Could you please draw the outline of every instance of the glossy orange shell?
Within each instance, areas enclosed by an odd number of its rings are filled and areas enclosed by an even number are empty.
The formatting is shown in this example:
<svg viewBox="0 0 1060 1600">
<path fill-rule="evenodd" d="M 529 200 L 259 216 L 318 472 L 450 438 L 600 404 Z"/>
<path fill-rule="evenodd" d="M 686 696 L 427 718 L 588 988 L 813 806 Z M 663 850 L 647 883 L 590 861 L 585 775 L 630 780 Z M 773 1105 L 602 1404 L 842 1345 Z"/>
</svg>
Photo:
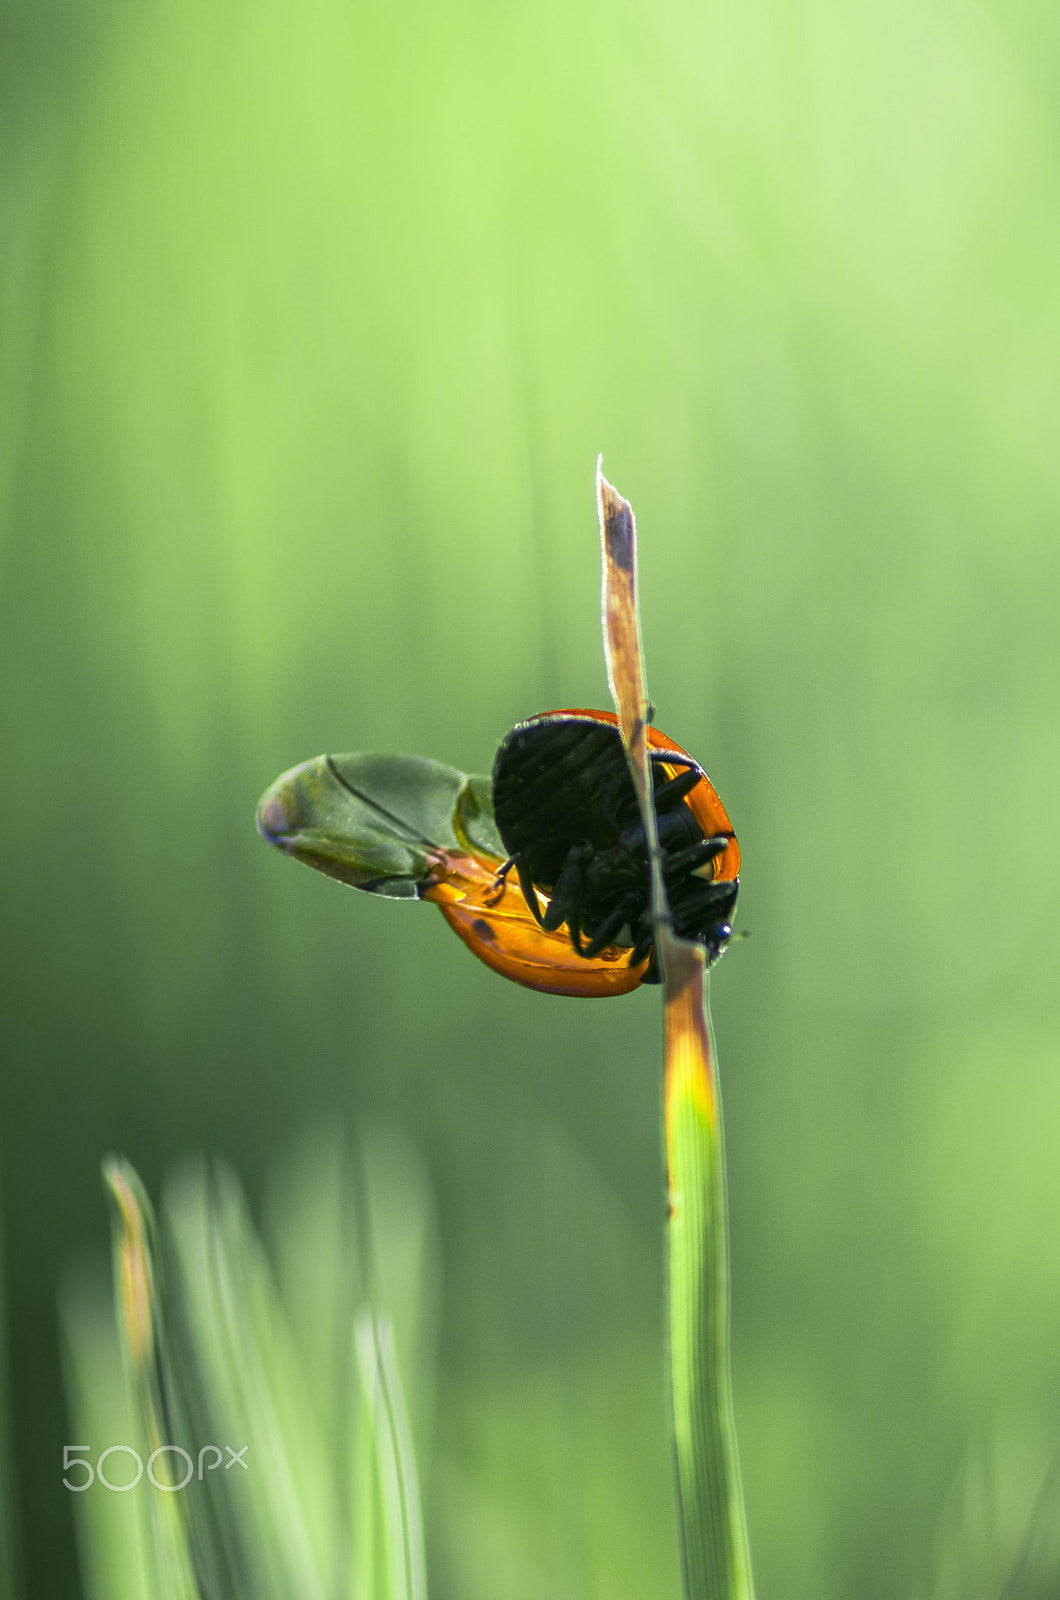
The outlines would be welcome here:
<svg viewBox="0 0 1060 1600">
<path fill-rule="evenodd" d="M 604 997 L 626 993 L 640 985 L 648 961 L 629 967 L 629 949 L 611 945 L 590 961 L 577 956 L 565 929 L 546 933 L 531 915 L 518 884 L 507 879 L 497 884 L 498 859 L 448 855 L 440 879 L 422 888 L 422 897 L 437 904 L 451 927 L 477 957 L 496 972 L 527 987 L 551 993 L 580 997 Z"/>
</svg>

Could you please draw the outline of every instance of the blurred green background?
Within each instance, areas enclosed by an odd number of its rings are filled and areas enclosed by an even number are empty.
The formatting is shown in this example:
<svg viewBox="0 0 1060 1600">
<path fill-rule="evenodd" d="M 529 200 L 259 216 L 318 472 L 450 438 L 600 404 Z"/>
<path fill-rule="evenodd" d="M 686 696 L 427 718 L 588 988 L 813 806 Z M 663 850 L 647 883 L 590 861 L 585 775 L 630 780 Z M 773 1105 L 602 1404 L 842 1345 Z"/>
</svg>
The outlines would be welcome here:
<svg viewBox="0 0 1060 1600">
<path fill-rule="evenodd" d="M 179 1154 L 199 1147 L 228 1157 L 255 1202 L 297 1128 L 384 1116 L 419 1147 L 437 1196 L 441 1293 L 433 1457 L 425 1468 L 428 1551 L 435 1600 L 675 1598 L 679 1581 L 664 1419 L 658 993 L 589 1005 L 522 992 L 476 964 L 431 909 L 357 897 L 267 851 L 252 828 L 256 798 L 281 769 L 328 749 L 413 750 L 479 772 L 512 722 L 547 705 L 604 705 L 593 472 L 596 454 L 639 515 L 645 638 L 659 725 L 704 760 L 737 826 L 745 862 L 739 924 L 754 931 L 715 974 L 733 1212 L 736 1397 L 760 1600 L 999 1593 L 1060 1432 L 1060 868 L 1058 864 L 1060 396 L 1060 12 L 1045 0 L 781 0 L 374 7 L 264 0 L 6 0 L 0 61 L 0 635 L 3 768 L 3 1206 L 16 1593 L 35 1600 L 76 1593 L 54 1290 L 65 1262 L 105 1240 L 99 1157 L 120 1147 L 154 1190 Z"/>
</svg>

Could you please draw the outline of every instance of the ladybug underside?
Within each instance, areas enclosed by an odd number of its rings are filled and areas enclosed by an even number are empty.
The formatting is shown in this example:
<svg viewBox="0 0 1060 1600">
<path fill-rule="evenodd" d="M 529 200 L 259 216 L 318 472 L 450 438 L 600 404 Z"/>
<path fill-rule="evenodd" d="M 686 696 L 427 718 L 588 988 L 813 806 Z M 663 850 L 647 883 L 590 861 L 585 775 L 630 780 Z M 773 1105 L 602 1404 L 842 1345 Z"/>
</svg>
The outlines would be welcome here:
<svg viewBox="0 0 1060 1600">
<path fill-rule="evenodd" d="M 631 948 L 631 967 L 651 957 L 644 981 L 658 981 L 654 959 L 654 933 L 650 916 L 646 844 L 635 791 L 617 727 L 585 717 L 549 715 L 517 725 L 502 742 L 493 765 L 494 817 L 509 857 L 501 872 L 515 869 L 528 907 L 544 929 L 553 931 L 566 923 L 574 951 L 589 960 L 610 944 Z M 739 886 L 735 880 L 713 881 L 714 864 L 732 838 L 729 833 L 707 837 L 686 800 L 705 775 L 691 757 L 670 749 L 653 749 L 651 753 L 658 830 L 668 899 L 676 934 L 704 945 L 709 963 L 715 960 L 731 936 L 730 922 Z M 666 779 L 658 770 L 663 765 L 688 769 Z M 542 914 L 535 887 L 549 894 L 549 903 Z"/>
</svg>

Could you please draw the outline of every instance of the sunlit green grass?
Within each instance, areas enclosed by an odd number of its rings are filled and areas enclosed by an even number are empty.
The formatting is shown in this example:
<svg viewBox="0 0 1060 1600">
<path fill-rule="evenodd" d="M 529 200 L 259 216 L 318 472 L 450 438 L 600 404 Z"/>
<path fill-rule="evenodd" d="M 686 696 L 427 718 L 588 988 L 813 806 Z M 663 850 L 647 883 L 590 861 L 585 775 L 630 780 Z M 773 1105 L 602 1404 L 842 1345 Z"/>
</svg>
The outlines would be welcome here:
<svg viewBox="0 0 1060 1600">
<path fill-rule="evenodd" d="M 71 1282 L 63 1300 L 72 1423 L 81 1445 L 71 1456 L 86 1592 L 103 1600 L 125 1595 L 142 1600 L 230 1600 L 349 1595 L 355 1600 L 426 1600 L 420 1493 L 406 1388 L 414 1395 L 416 1437 L 429 1442 L 431 1284 L 435 1274 L 429 1194 L 411 1153 L 391 1132 L 376 1130 L 352 1162 L 333 1137 L 306 1140 L 273 1183 L 273 1259 L 268 1261 L 232 1175 L 196 1164 L 171 1184 L 159 1233 L 132 1168 L 112 1159 L 106 1173 L 115 1203 L 116 1316 L 98 1282 Z"/>
</svg>

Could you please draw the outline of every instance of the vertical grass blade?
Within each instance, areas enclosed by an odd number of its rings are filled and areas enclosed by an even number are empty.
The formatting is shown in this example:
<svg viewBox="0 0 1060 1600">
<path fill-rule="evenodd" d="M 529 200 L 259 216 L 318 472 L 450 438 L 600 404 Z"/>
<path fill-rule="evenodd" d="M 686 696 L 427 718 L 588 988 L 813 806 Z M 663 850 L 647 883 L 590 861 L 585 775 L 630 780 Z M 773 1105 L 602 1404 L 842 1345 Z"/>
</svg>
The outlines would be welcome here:
<svg viewBox="0 0 1060 1600">
<path fill-rule="evenodd" d="M 166 1186 L 165 1216 L 172 1253 L 175 1299 L 200 1438 L 221 1447 L 246 1448 L 246 1469 L 220 1468 L 208 1479 L 222 1536 L 223 1564 L 234 1576 L 235 1594 L 261 1600 L 323 1600 L 336 1592 L 333 1579 L 338 1541 L 339 1503 L 318 1421 L 268 1263 L 237 1182 L 227 1170 L 197 1162 L 188 1165 Z"/>
<path fill-rule="evenodd" d="M 151 1457 L 175 1444 L 168 1403 L 168 1384 L 163 1343 L 165 1334 L 159 1307 L 159 1259 L 152 1213 L 135 1174 L 125 1161 L 111 1156 L 104 1164 L 104 1176 L 113 1205 L 115 1277 L 117 1287 L 119 1324 L 123 1329 L 129 1383 L 138 1404 L 151 1469 Z M 162 1488 L 146 1496 L 158 1600 L 202 1600 L 195 1572 L 185 1495 Z M 172 1488 L 179 1482 L 170 1453 L 159 1453 L 152 1464 L 157 1481 Z"/>
<path fill-rule="evenodd" d="M 729 1254 L 721 1110 L 705 1001 L 703 950 L 672 935 L 660 860 L 646 744 L 649 709 L 641 648 L 636 579 L 636 531 L 632 508 L 603 477 L 598 466 L 597 485 L 602 545 L 604 641 L 609 680 L 640 805 L 649 854 L 652 908 L 665 994 L 664 1124 L 670 1201 L 667 1231 L 669 1386 L 678 1516 L 686 1600 L 753 1600 L 753 1587 L 733 1411 L 729 1338 Z"/>
<path fill-rule="evenodd" d="M 751 1600 L 753 1588 L 733 1407 L 731 1379 L 728 1227 L 722 1115 L 705 1000 L 703 952 L 666 935 L 665 1068 L 664 1107 L 669 1194 L 668 1261 L 670 1387 L 675 1467 L 686 1591 L 690 1599 Z"/>
<path fill-rule="evenodd" d="M 411 1149 L 393 1131 L 372 1126 L 362 1138 L 358 1162 L 350 1163 L 344 1140 L 308 1137 L 271 1185 L 272 1230 L 280 1274 L 272 1269 L 235 1178 L 222 1167 L 192 1160 L 167 1186 L 160 1230 L 134 1170 L 115 1156 L 103 1167 L 114 1214 L 114 1302 L 97 1271 L 70 1280 L 62 1299 L 72 1423 L 80 1443 L 74 1473 L 90 1475 L 77 1509 L 87 1595 L 103 1600 L 426 1600 L 427 1586 L 419 1483 L 413 1438 L 423 1438 L 431 1384 L 424 1370 L 412 1370 L 408 1405 L 398 1359 L 416 1366 L 430 1358 L 432 1211 L 427 1181 Z M 109 1446 L 141 1466 L 126 1494 L 102 1477 Z"/>
<path fill-rule="evenodd" d="M 4 1277 L 3 1219 L 0 1213 L 0 1600 L 16 1600 L 18 1589 L 16 1585 L 17 1556 L 15 1531 L 17 1517 L 12 1466 L 8 1396 L 8 1366 Z"/>
<path fill-rule="evenodd" d="M 134 1443 L 142 1452 L 142 1423 L 130 1388 L 128 1362 L 115 1319 L 114 1296 L 109 1276 L 97 1271 L 93 1268 L 68 1269 L 61 1284 L 59 1298 L 63 1340 L 63 1368 L 72 1440 L 86 1447 L 84 1455 L 96 1461 L 100 1448 L 119 1441 Z M 159 1600 L 147 1498 L 138 1488 L 128 1493 L 107 1493 L 94 1484 L 73 1498 L 84 1600 Z M 84 1468 L 73 1472 L 71 1481 L 84 1481 Z"/>
<path fill-rule="evenodd" d="M 365 1526 L 382 1534 L 362 1556 L 361 1591 L 374 1600 L 426 1600 L 427 1584 L 419 1489 L 407 1412 L 394 1352 L 391 1325 L 388 1318 L 367 1310 L 358 1317 L 355 1329 L 355 1349 L 364 1400 L 367 1480 L 373 1487 L 372 1504 L 361 1509 Z"/>
</svg>

